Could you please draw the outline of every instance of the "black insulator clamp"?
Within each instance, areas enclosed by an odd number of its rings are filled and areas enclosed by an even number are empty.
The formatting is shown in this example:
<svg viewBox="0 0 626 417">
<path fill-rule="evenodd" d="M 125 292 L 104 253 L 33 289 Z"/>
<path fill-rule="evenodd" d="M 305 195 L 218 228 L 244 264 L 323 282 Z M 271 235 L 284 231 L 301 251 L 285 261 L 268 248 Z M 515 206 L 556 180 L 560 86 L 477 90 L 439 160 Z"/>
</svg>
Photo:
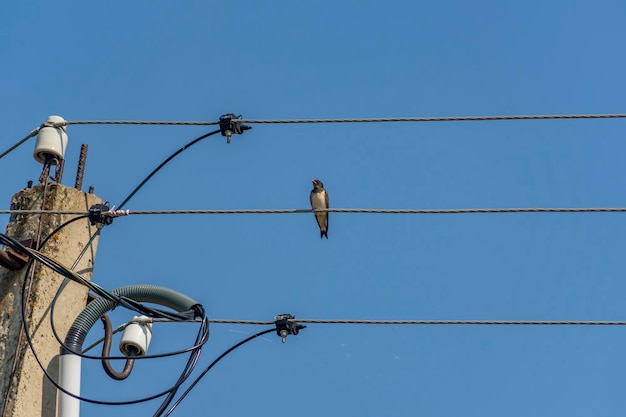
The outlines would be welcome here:
<svg viewBox="0 0 626 417">
<path fill-rule="evenodd" d="M 110 225 L 113 221 L 113 217 L 105 214 L 110 211 L 110 208 L 108 202 L 103 204 L 96 204 L 89 208 L 89 219 L 92 226 L 97 225 L 95 224 Z"/>
<path fill-rule="evenodd" d="M 301 329 L 306 328 L 306 326 L 298 323 L 294 321 L 295 317 L 290 314 L 283 314 L 275 316 L 275 322 L 277 335 L 281 337 L 284 344 L 288 335 L 297 335 Z"/>
<path fill-rule="evenodd" d="M 241 118 L 241 115 L 237 116 L 231 113 L 220 116 L 219 120 L 219 124 L 221 135 L 227 137 L 227 143 L 230 143 L 230 140 L 233 134 L 242 134 L 246 130 L 251 129 L 251 126 L 244 125 L 239 119 Z"/>
</svg>

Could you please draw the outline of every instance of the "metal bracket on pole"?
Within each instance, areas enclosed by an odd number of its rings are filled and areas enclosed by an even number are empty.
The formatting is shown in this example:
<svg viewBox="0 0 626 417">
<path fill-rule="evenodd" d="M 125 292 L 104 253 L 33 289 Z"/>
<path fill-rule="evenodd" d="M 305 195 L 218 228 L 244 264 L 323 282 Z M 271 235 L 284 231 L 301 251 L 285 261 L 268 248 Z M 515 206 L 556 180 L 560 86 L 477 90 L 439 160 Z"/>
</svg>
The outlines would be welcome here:
<svg viewBox="0 0 626 417">
<path fill-rule="evenodd" d="M 11 248 L 7 248 L 7 249 L 0 251 L 0 266 L 1 266 L 12 271 L 15 271 L 23 268 L 27 263 L 29 259 L 28 255 L 17 251 Z M 33 245 L 33 239 L 27 239 L 25 240 L 19 241 L 21 244 L 31 249 Z"/>
<path fill-rule="evenodd" d="M 60 183 L 62 179 L 64 164 L 65 160 L 63 159 L 59 160 L 59 159 L 52 155 L 47 155 L 43 167 L 42 172 L 39 179 L 40 184 L 46 184 L 50 179 L 52 183 Z M 53 165 L 55 166 L 55 175 L 50 177 L 50 170 Z"/>
</svg>

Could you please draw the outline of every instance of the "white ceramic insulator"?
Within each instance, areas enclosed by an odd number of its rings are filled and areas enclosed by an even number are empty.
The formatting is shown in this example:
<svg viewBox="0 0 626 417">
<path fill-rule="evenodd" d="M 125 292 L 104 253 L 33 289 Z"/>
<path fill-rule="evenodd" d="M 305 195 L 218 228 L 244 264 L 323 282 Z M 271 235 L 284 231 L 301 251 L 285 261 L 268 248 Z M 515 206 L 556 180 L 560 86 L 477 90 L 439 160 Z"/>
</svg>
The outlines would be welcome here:
<svg viewBox="0 0 626 417">
<path fill-rule="evenodd" d="M 134 322 L 126 326 L 119 345 L 120 352 L 126 356 L 144 356 L 148 349 L 152 335 L 152 323 L 140 323 Z M 140 318 L 147 318 L 144 316 L 139 317 L 135 317 L 135 319 Z"/>
<path fill-rule="evenodd" d="M 38 134 L 33 155 L 36 160 L 41 163 L 45 163 L 47 157 L 52 156 L 59 160 L 63 161 L 68 142 L 68 138 L 65 126 L 54 127 L 52 124 L 59 123 L 65 123 L 65 120 L 59 116 L 49 116 L 43 128 L 41 128 Z"/>
</svg>

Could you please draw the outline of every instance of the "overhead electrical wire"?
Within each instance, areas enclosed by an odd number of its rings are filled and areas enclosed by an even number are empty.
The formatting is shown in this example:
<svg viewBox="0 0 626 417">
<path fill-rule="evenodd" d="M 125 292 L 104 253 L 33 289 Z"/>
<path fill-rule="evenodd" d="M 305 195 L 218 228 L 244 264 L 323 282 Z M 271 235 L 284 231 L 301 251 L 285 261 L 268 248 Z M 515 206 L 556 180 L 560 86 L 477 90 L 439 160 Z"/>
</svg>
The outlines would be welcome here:
<svg viewBox="0 0 626 417">
<path fill-rule="evenodd" d="M 84 211 L 75 210 L 71 211 L 53 210 L 0 210 L 0 214 L 17 215 L 35 215 L 48 214 L 71 215 L 76 215 L 81 216 L 72 220 L 72 221 L 77 220 L 81 218 L 87 217 L 89 213 Z M 65 227 L 67 225 L 62 225 L 58 227 L 61 228 Z"/>
<path fill-rule="evenodd" d="M 556 326 L 572 325 L 577 326 L 626 326 L 626 321 L 593 321 L 571 320 L 555 320 L 551 321 L 547 320 L 369 320 L 347 319 L 303 319 L 300 318 L 287 320 L 290 322 L 296 323 L 319 324 L 365 325 L 498 325 L 502 326 L 513 325 L 520 325 L 535 326 L 539 325 Z M 275 323 L 270 321 L 246 320 L 221 319 L 209 319 L 210 323 L 217 324 L 267 325 Z"/>
<path fill-rule="evenodd" d="M 312 319 L 290 319 L 289 322 L 299 323 L 322 324 L 344 324 L 405 325 L 409 324 L 414 325 L 434 324 L 455 325 L 606 325 L 626 325 L 626 321 L 491 321 L 469 320 L 344 320 Z M 164 416 L 165 417 L 169 416 L 184 399 L 195 387 L 200 380 L 224 357 L 229 353 L 238 347 L 260 336 L 273 331 L 275 329 L 268 329 L 255 334 L 243 340 L 230 348 L 213 361 L 193 382 L 172 406 Z M 210 319 L 211 323 L 249 324 L 270 325 L 275 323 L 268 321 L 223 320 Z M 161 417 L 162 413 L 157 412 L 153 417 Z"/>
<path fill-rule="evenodd" d="M 484 116 L 453 116 L 431 117 L 389 117 L 367 118 L 328 118 L 306 119 L 239 119 L 240 123 L 255 124 L 296 124 L 363 123 L 421 122 L 448 122 L 481 121 L 528 120 L 598 119 L 611 119 L 626 118 L 626 114 L 620 113 L 608 113 L 606 114 L 563 114 L 541 115 L 506 115 Z M 53 123 L 54 127 L 77 125 L 143 125 L 166 126 L 203 126 L 218 125 L 220 121 L 153 121 L 131 120 L 77 120 Z M 25 137 L 9 148 L 0 155 L 0 160 L 40 131 L 41 126 L 32 131 Z"/>
<path fill-rule="evenodd" d="M 41 128 L 41 126 L 40 126 L 31 131 L 30 133 L 16 143 L 6 150 L 1 154 L 0 155 L 0 159 L 7 155 L 24 143 L 30 139 L 38 134 Z"/>
<path fill-rule="evenodd" d="M 626 325 L 625 321 L 487 321 L 465 320 L 361 320 L 293 319 L 292 322 L 318 324 L 364 324 L 387 325 L 426 324 L 489 325 Z M 166 395 L 155 416 L 160 416 L 173 400 L 178 389 L 188 379 L 197 363 L 198 357 L 192 355 L 175 385 L 170 389 L 154 395 L 137 400 L 125 401 L 102 401 L 76 396 L 75 397 L 83 401 L 106 405 L 123 405 L 134 404 L 138 402 L 149 401 Z M 192 384 L 178 399 L 165 415 L 170 415 L 174 410 L 195 386 L 198 382 L 218 361 L 235 348 L 259 335 L 274 331 L 270 329 L 262 332 L 237 344 L 216 359 Z M 49 257 L 36 250 L 30 250 L 29 255 L 71 279 L 77 279 L 74 275 L 66 275 L 68 270 Z M 275 322 L 268 322 L 237 320 L 211 320 L 207 322 L 220 323 L 253 324 L 271 325 Z M 57 388 L 65 392 L 46 372 L 37 356 L 37 361 L 46 375 Z M 5 244 L 14 245 L 19 243 L 8 237 L 0 235 Z M 27 331 L 27 340 L 34 354 L 31 337 Z M 26 316 L 26 312 L 22 311 L 22 320 Z M 22 300 L 23 310 L 27 303 Z M 24 322 L 25 329 L 28 330 L 28 325 Z M 42 246 L 50 236 L 42 242 Z M 118 359 L 128 359 L 123 356 Z M 23 297 L 26 292 L 22 290 Z M 109 357 L 103 356 L 108 359 L 114 359 Z M 28 248 L 16 248 L 24 250 Z"/>
<path fill-rule="evenodd" d="M 377 118 L 338 118 L 316 119 L 277 119 L 273 120 L 255 119 L 241 119 L 241 123 L 254 124 L 300 124 L 323 123 L 379 123 L 402 122 L 448 122 L 481 121 L 525 120 L 543 120 L 566 119 L 605 119 L 626 118 L 626 114 L 568 114 L 558 115 L 507 115 L 485 116 L 460 116 L 428 117 L 399 117 Z"/>
<path fill-rule="evenodd" d="M 97 356 L 89 356 L 85 354 L 105 341 L 105 337 L 101 337 L 83 349 L 79 356 L 90 359 L 100 359 L 103 357 Z M 198 323 L 202 320 L 196 319 L 181 321 L 176 321 L 165 319 L 156 319 L 151 319 L 151 323 L 175 323 L 179 324 L 184 323 Z M 132 321 L 122 324 L 112 331 L 112 336 L 124 330 L 127 326 L 133 322 Z M 177 352 L 167 352 L 169 353 L 153 355 L 154 358 L 166 357 L 167 356 L 172 356 L 179 353 Z M 104 356 L 108 359 L 117 359 L 122 360 L 127 357 L 120 357 Z M 196 347 L 192 346 L 181 352 L 182 354 Z M 61 339 L 57 332 L 57 341 L 61 341 Z M 211 323 L 211 319 L 206 318 L 207 323 Z"/>
<path fill-rule="evenodd" d="M 169 210 L 125 210 L 113 209 L 107 212 L 103 212 L 103 215 L 113 217 L 121 217 L 133 215 L 211 215 L 222 214 L 226 215 L 233 214 L 302 214 L 316 212 L 347 213 L 378 214 L 493 214 L 516 213 L 621 213 L 626 212 L 626 207 L 563 207 L 559 208 L 539 207 L 528 207 L 524 208 L 475 208 L 453 209 L 386 209 L 364 208 L 294 209 L 191 209 Z M 89 213 L 81 211 L 24 210 L 0 210 L 0 214 L 21 215 L 49 214 L 66 215 L 77 215 L 83 217 L 88 216 Z"/>
<path fill-rule="evenodd" d="M 443 122 L 466 121 L 492 121 L 515 120 L 544 120 L 567 119 L 607 119 L 626 118 L 626 114 L 620 113 L 615 113 L 611 114 L 563 114 L 529 115 L 498 115 L 476 116 L 452 116 L 430 117 L 384 117 L 362 118 L 324 118 L 302 119 L 239 119 L 240 123 L 255 124 L 301 124 L 324 123 L 382 123 L 405 122 Z M 219 121 L 152 121 L 130 120 L 78 120 L 76 121 L 67 121 L 53 124 L 56 127 L 74 125 L 163 125 L 202 126 L 219 124 Z"/>
<path fill-rule="evenodd" d="M 74 125 L 142 125 L 165 126 L 210 126 L 219 124 L 219 121 L 151 121 L 129 120 L 79 120 L 75 121 L 67 121 L 53 124 L 56 127 Z"/>
<path fill-rule="evenodd" d="M 321 210 L 301 209 L 257 210 L 183 210 L 139 211 L 121 210 L 127 203 L 159 170 L 180 153 L 201 140 L 222 131 L 216 130 L 195 139 L 172 154 L 155 169 L 122 201 L 117 210 L 112 210 L 107 214 L 112 217 L 134 214 L 275 214 L 308 213 L 316 211 L 355 213 L 402 214 L 451 214 L 474 213 L 517 213 L 540 212 L 546 213 L 615 212 L 625 212 L 626 208 L 529 208 L 507 209 L 449 209 L 441 210 L 419 209 L 335 209 Z M 99 296 L 113 300 L 118 304 L 142 314 L 175 321 L 186 319 L 168 312 L 147 307 L 130 299 L 118 296 L 93 283 L 74 272 L 76 266 L 102 228 L 98 227 L 72 267 L 68 268 L 40 251 L 42 246 L 57 232 L 72 222 L 89 216 L 87 212 L 59 212 L 39 210 L 10 210 L 0 212 L 0 214 L 62 214 L 78 216 L 57 227 L 36 249 L 27 248 L 8 236 L 0 234 L 0 241 L 15 250 L 28 254 L 31 259 L 29 269 L 35 259 L 65 278 L 52 303 L 50 320 L 56 339 L 63 345 L 55 329 L 53 318 L 54 305 L 69 280 L 85 285 Z M 180 386 L 189 378 L 197 363 L 201 348 L 208 338 L 208 323 L 263 324 L 272 326 L 273 322 L 232 321 L 203 319 L 201 326 L 205 331 L 200 330 L 195 343 L 191 348 L 176 353 L 192 352 L 176 383 L 167 390 L 155 395 L 137 400 L 118 402 L 102 401 L 76 396 L 61 388 L 47 372 L 34 349 L 26 320 L 25 287 L 22 291 L 22 320 L 28 344 L 43 372 L 53 385 L 70 396 L 87 402 L 110 405 L 129 405 L 166 396 L 154 416 L 161 416 L 173 400 Z M 238 120 L 239 123 L 260 124 L 343 123 L 431 122 L 507 120 L 574 119 L 593 119 L 626 118 L 626 114 L 591 114 L 585 115 L 472 116 L 452 117 L 355 118 L 346 119 Z M 485 321 L 463 320 L 339 320 L 293 319 L 293 323 L 330 324 L 375 324 L 379 325 L 418 324 L 528 325 L 626 325 L 626 322 L 614 321 Z M 86 120 L 60 123 L 54 126 L 81 125 L 204 125 L 214 125 L 220 122 L 92 121 Z M 196 379 L 167 412 L 167 417 L 215 364 L 234 349 L 251 340 L 275 329 L 268 329 L 250 337 L 235 345 L 221 355 Z M 39 132 L 40 126 L 0 155 L 0 159 L 8 154 Z M 100 357 L 91 357 L 107 361 L 111 359 L 129 359 L 125 357 L 111 357 L 107 347 Z M 113 332 L 109 324 L 105 335 L 110 338 Z M 119 375 L 109 367 L 107 373 Z M 77 353 L 81 356 L 90 357 L 83 353 Z M 145 359 L 162 355 L 154 355 Z"/>
</svg>

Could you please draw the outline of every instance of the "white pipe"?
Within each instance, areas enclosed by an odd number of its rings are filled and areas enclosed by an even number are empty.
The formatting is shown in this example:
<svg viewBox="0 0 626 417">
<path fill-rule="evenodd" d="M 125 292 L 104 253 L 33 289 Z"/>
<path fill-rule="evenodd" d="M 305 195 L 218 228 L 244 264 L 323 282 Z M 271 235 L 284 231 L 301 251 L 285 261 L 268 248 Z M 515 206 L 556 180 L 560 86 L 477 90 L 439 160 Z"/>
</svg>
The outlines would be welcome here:
<svg viewBox="0 0 626 417">
<path fill-rule="evenodd" d="M 59 365 L 59 384 L 63 389 L 77 396 L 80 396 L 81 372 L 81 357 L 70 353 L 65 353 L 60 356 Z M 57 417 L 80 417 L 80 400 L 69 395 L 59 390 L 58 393 L 58 410 Z"/>
</svg>

